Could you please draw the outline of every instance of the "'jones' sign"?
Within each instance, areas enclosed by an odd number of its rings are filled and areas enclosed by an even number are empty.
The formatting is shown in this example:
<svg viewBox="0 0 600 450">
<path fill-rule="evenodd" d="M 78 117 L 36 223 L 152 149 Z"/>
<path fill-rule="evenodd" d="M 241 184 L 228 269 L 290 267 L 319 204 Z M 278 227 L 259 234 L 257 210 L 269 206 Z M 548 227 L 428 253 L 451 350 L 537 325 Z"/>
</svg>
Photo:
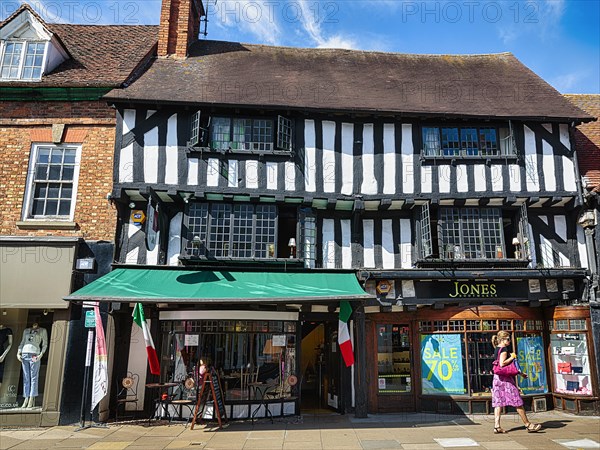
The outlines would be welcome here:
<svg viewBox="0 0 600 450">
<path fill-rule="evenodd" d="M 416 296 L 420 298 L 470 299 L 507 298 L 522 298 L 526 299 L 528 296 L 528 285 L 526 281 L 496 281 L 492 280 L 454 281 L 415 281 Z"/>
</svg>

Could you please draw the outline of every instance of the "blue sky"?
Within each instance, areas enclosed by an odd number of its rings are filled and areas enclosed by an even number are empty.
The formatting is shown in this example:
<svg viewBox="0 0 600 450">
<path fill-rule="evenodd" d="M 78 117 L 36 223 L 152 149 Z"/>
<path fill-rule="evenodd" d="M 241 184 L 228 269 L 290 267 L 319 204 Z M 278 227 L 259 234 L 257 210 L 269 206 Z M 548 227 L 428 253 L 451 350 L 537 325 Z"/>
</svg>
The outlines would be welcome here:
<svg viewBox="0 0 600 450">
<path fill-rule="evenodd" d="M 562 93 L 600 93 L 600 0 L 560 0 L 504 1 L 468 0 L 461 1 L 353 0 L 204 0 L 208 13 L 208 39 L 306 47 L 331 47 L 409 53 L 446 54 L 466 54 L 511 52 L 526 65 Z M 30 4 L 47 20 L 94 24 L 158 24 L 161 0 L 30 0 Z M 4 18 L 20 4 L 20 0 L 0 0 L 0 17 Z"/>
</svg>

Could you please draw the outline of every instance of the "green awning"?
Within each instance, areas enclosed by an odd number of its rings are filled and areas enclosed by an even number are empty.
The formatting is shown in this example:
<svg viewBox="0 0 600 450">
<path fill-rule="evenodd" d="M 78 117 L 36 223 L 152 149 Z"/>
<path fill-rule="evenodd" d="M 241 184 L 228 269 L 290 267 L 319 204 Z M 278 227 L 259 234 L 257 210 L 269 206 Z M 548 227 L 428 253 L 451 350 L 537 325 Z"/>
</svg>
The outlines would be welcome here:
<svg viewBox="0 0 600 450">
<path fill-rule="evenodd" d="M 174 270 L 118 268 L 64 298 L 70 301 L 137 302 L 154 303 L 209 303 L 292 302 L 306 302 L 372 299 L 361 287 L 354 273 L 325 272 L 262 272 L 215 270 Z"/>
</svg>

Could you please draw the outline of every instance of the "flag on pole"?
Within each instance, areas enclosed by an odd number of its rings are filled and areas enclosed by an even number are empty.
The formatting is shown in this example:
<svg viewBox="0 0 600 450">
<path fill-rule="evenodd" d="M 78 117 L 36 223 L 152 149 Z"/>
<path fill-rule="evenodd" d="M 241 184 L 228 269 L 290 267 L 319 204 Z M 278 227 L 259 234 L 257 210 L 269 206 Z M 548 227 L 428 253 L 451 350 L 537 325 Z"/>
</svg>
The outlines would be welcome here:
<svg viewBox="0 0 600 450">
<path fill-rule="evenodd" d="M 349 319 L 352 313 L 352 309 L 350 303 L 347 301 L 341 301 L 340 304 L 338 333 L 338 341 L 343 358 L 346 365 L 348 368 L 354 364 L 354 359 L 352 343 L 350 339 L 348 324 Z"/>
<path fill-rule="evenodd" d="M 96 336 L 95 356 L 94 361 L 92 396 L 91 407 L 92 412 L 96 406 L 106 395 L 108 391 L 108 379 L 107 358 L 107 354 L 105 336 L 98 304 L 96 303 L 94 307 L 95 320 Z"/>
<path fill-rule="evenodd" d="M 150 331 L 145 319 L 143 307 L 141 303 L 137 303 L 134 309 L 133 318 L 134 322 L 142 329 L 144 337 L 151 374 L 156 375 L 160 375 L 160 367 L 157 355 Z"/>
</svg>

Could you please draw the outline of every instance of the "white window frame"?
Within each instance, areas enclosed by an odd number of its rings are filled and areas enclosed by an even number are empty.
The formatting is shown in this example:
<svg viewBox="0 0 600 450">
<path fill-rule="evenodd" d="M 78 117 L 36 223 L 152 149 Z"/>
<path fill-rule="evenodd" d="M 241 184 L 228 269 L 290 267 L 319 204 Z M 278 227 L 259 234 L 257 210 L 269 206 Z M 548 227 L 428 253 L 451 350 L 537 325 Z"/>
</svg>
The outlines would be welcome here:
<svg viewBox="0 0 600 450">
<path fill-rule="evenodd" d="M 35 82 L 40 81 L 46 69 L 49 41 L 39 40 L 10 39 L 8 40 L 2 40 L 0 47 L 0 81 L 26 81 Z M 40 70 L 40 78 L 23 78 L 23 73 L 25 65 L 25 58 L 27 50 L 29 44 L 44 44 L 44 48 L 42 60 L 42 64 Z M 4 56 L 7 43 L 22 43 L 21 55 L 19 63 L 19 72 L 18 77 L 12 78 L 5 78 L 1 76 L 2 72 Z"/>
<path fill-rule="evenodd" d="M 64 144 L 58 145 L 50 143 L 33 143 L 31 149 L 28 169 L 27 174 L 27 179 L 22 216 L 22 221 L 62 221 L 73 222 L 77 197 L 82 148 L 81 144 Z M 38 155 L 40 149 L 48 147 L 62 149 L 76 149 L 76 155 L 74 167 L 72 194 L 70 211 L 68 216 L 40 216 L 34 217 L 32 214 L 35 172 L 35 168 Z"/>
</svg>

